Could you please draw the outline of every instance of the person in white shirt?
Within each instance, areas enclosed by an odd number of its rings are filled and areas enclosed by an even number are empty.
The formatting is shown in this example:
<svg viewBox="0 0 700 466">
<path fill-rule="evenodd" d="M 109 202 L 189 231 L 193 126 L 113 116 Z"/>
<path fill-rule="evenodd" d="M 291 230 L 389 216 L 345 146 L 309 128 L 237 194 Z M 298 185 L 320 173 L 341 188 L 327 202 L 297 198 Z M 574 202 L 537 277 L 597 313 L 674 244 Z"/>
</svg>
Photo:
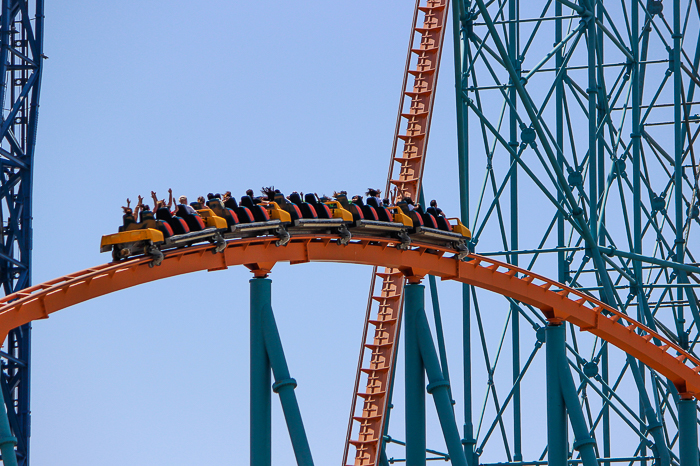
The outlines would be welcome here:
<svg viewBox="0 0 700 466">
<path fill-rule="evenodd" d="M 180 205 L 183 207 L 186 212 L 192 215 L 197 215 L 197 213 L 194 208 L 189 205 L 187 201 L 187 197 L 185 196 L 180 196 L 178 200 Z"/>
</svg>

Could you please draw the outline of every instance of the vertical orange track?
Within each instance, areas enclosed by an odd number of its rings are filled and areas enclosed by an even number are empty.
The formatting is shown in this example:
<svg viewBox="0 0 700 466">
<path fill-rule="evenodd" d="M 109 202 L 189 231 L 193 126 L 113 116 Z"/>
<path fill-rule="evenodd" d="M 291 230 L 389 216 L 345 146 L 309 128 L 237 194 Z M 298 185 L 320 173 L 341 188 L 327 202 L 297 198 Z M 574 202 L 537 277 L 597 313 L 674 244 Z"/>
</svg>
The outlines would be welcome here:
<svg viewBox="0 0 700 466">
<path fill-rule="evenodd" d="M 401 320 L 404 280 L 404 274 L 397 269 L 385 268 L 374 268 L 353 397 L 347 436 L 342 464 L 347 465 L 350 444 L 356 448 L 354 466 L 376 466 L 380 455 L 395 364 L 395 358 Z M 417 0 L 414 14 L 392 153 L 385 194 L 393 201 L 408 196 L 417 201 L 419 196 L 430 124 L 449 4 L 449 0 Z M 398 142 L 403 141 L 403 150 L 397 155 Z M 413 79 L 412 89 L 407 88 L 409 74 Z M 365 382 L 365 391 L 359 391 L 363 378 Z M 374 284 L 381 284 L 381 288 L 377 291 Z M 357 413 L 359 402 L 363 408 Z M 418 22 L 422 13 L 422 26 Z M 416 45 L 417 34 L 420 38 Z"/>
</svg>

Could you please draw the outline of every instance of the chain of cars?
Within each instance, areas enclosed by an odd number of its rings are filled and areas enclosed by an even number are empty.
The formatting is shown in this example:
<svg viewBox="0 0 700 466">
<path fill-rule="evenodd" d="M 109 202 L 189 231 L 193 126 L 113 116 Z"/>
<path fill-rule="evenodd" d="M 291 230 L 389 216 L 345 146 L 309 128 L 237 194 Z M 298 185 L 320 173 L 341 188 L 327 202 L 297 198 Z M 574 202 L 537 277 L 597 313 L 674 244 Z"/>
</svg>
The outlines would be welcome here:
<svg viewBox="0 0 700 466">
<path fill-rule="evenodd" d="M 242 196 L 238 202 L 232 197 L 224 201 L 216 197 L 209 199 L 204 206 L 196 201 L 190 204 L 196 213 L 180 204 L 173 213 L 164 206 L 154 212 L 142 211 L 138 222 L 127 213 L 118 233 L 102 236 L 100 252 L 111 252 L 113 262 L 144 254 L 153 256 L 152 265 L 159 265 L 163 258 L 163 251 L 204 242 L 216 244 L 215 251 L 220 252 L 225 249 L 227 239 L 275 235 L 277 247 L 286 245 L 292 236 L 303 234 L 338 234 L 339 244 L 347 244 L 354 235 L 388 237 L 396 240 L 396 248 L 409 249 L 413 240 L 455 250 L 461 260 L 468 254 L 471 232 L 456 218 L 446 218 L 440 209 L 429 207 L 424 211 L 405 202 L 399 202 L 393 206 L 384 206 L 377 197 L 368 197 L 366 203 L 357 197 L 350 201 L 344 193 L 337 194 L 333 199 L 319 199 L 313 194 L 307 194 L 303 197 L 295 192 L 287 197 L 278 192 L 272 200 Z"/>
</svg>

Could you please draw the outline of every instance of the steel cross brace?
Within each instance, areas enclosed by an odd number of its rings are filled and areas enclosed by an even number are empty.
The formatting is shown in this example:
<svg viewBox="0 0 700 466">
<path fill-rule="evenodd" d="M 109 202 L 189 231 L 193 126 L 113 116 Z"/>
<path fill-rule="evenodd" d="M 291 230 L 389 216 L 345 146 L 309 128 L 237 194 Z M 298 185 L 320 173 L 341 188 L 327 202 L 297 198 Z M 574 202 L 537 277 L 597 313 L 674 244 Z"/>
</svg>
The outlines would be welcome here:
<svg viewBox="0 0 700 466">
<path fill-rule="evenodd" d="M 558 146 L 552 147 L 532 101 L 512 63 L 505 59 L 508 55 L 507 51 L 497 32 L 483 0 L 476 0 L 476 4 L 490 33 L 505 67 L 528 115 L 553 169 L 560 188 L 573 217 L 572 226 L 580 232 L 585 242 L 598 271 L 597 277 L 604 290 L 603 301 L 613 305 L 614 291 L 603 260 L 597 239 L 594 235 L 595 231 L 586 225 L 584 212 L 577 204 L 576 200 L 557 161 L 555 151 L 562 152 Z M 658 426 L 651 429 L 662 465 L 668 465 L 668 448 Z M 595 43 L 594 14 L 591 3 L 581 11 L 582 19 L 589 22 L 589 39 L 590 43 Z M 649 414 L 658 420 L 658 415 L 654 412 L 645 389 L 639 378 L 635 376 L 635 381 L 637 385 L 642 403 Z M 595 148 L 595 122 L 591 121 L 591 128 L 589 132 L 589 147 Z M 597 223 L 597 213 L 595 203 L 591 202 L 591 227 Z M 589 117 L 595 114 L 595 95 L 591 93 L 591 98 L 589 102 Z M 594 48 L 589 44 L 589 64 L 594 62 L 595 54 Z M 640 370 L 635 360 L 630 360 L 630 366 L 635 374 Z M 595 76 L 589 69 L 589 82 L 595 82 Z M 589 152 L 594 153 L 594 149 Z"/>
</svg>

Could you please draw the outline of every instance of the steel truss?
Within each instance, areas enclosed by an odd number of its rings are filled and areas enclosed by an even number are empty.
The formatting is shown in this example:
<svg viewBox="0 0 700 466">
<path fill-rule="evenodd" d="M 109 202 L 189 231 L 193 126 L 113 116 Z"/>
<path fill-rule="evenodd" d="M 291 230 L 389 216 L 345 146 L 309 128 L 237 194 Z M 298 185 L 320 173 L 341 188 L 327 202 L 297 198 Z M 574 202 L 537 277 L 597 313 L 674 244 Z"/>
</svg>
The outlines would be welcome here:
<svg viewBox="0 0 700 466">
<path fill-rule="evenodd" d="M 32 215 L 31 195 L 32 187 L 32 173 L 36 136 L 43 53 L 43 24 L 44 20 L 43 1 L 3 0 L 0 15 L 0 100 L 2 104 L 2 118 L 0 132 L 0 218 L 2 222 L 2 243 L 0 247 L 0 277 L 4 293 L 8 295 L 31 285 Z M 9 416 L 10 426 L 16 442 L 17 465 L 29 465 L 30 409 L 30 371 L 31 325 L 25 325 L 12 331 L 5 342 L 2 353 L 0 383 Z"/>
<path fill-rule="evenodd" d="M 581 1 L 454 0 L 455 50 L 462 220 L 471 227 L 479 254 L 497 256 L 526 269 L 536 271 L 589 294 L 651 327 L 695 355 L 700 336 L 699 289 L 700 205 L 699 123 L 700 3 L 696 1 Z M 548 322 L 531 307 L 512 300 L 504 302 L 466 285 L 464 291 L 465 336 L 464 439 L 470 463 L 579 464 L 606 458 L 602 463 L 675 464 L 698 445 L 683 446 L 682 430 L 697 429 L 697 407 L 683 408 L 685 395 L 653 371 L 600 340 L 567 326 L 560 356 L 539 351 L 558 322 Z M 547 406 L 549 433 L 531 421 L 533 405 Z M 547 393 L 542 369 L 561 371 L 560 382 L 547 380 Z M 548 390 L 559 382 L 562 394 Z M 539 386 L 542 398 L 531 398 Z"/>
</svg>

